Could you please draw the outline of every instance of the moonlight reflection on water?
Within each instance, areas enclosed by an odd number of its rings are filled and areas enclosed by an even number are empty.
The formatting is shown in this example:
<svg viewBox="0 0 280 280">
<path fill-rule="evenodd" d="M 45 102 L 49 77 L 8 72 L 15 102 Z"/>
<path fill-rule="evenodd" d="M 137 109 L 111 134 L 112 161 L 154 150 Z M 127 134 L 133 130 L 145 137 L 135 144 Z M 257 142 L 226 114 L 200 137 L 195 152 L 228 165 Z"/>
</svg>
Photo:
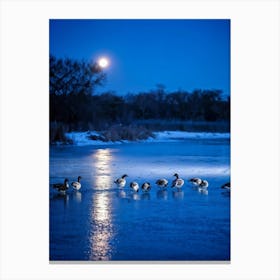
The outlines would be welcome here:
<svg viewBox="0 0 280 280">
<path fill-rule="evenodd" d="M 112 184 L 111 171 L 112 173 L 111 166 L 112 159 L 113 157 L 110 149 L 97 149 L 93 155 L 93 168 L 95 171 L 95 184 L 94 188 L 98 190 L 103 190 L 111 188 Z"/>
<path fill-rule="evenodd" d="M 111 201 L 108 195 L 104 193 L 99 192 L 94 194 L 91 215 L 91 224 L 90 239 L 91 249 L 90 260 L 109 260 L 111 255 L 111 249 L 110 242 L 113 236 L 113 227 L 111 217 L 112 219 Z"/>
<path fill-rule="evenodd" d="M 110 196 L 108 196 L 107 192 L 102 192 L 102 190 L 108 190 L 111 186 L 111 165 L 112 155 L 110 149 L 97 149 L 93 155 L 93 162 L 95 173 L 95 184 L 94 188 L 97 192 L 93 193 L 92 198 L 91 223 L 90 239 L 91 249 L 90 260 L 109 260 L 111 248 L 109 243 L 113 236 L 113 229 L 111 217 L 112 217 L 111 201 Z"/>
</svg>

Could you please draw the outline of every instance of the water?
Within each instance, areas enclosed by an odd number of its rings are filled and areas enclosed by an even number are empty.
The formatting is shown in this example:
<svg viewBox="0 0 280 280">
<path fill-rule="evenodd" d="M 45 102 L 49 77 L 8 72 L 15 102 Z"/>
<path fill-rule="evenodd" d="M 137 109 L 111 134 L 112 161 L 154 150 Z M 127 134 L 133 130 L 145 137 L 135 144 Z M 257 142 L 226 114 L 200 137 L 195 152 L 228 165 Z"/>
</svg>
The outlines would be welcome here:
<svg viewBox="0 0 280 280">
<path fill-rule="evenodd" d="M 50 260 L 90 260 L 94 261 L 107 260 L 121 260 L 125 261 L 138 260 L 230 260 L 230 194 L 219 187 L 230 179 L 230 152 L 228 139 L 195 139 L 169 143 L 136 143 L 107 146 L 63 147 L 50 147 L 50 184 L 63 181 L 66 177 L 71 181 L 77 180 L 78 175 L 82 176 L 82 187 L 80 191 L 69 190 L 65 195 L 58 194 L 50 186 Z M 180 192 L 169 187 L 165 190 L 159 190 L 154 183 L 159 178 L 164 177 L 171 182 L 174 173 L 179 173 L 180 177 L 185 178 L 185 184 Z M 186 181 L 193 176 L 198 176 L 208 180 L 209 184 L 208 192 L 200 192 Z M 139 192 L 135 193 L 129 190 L 128 183 L 135 180 L 141 184 L 146 181 L 152 183 L 152 190 L 148 193 Z M 127 185 L 124 190 L 120 190 L 113 184 L 114 180 L 125 173 L 129 175 Z"/>
</svg>

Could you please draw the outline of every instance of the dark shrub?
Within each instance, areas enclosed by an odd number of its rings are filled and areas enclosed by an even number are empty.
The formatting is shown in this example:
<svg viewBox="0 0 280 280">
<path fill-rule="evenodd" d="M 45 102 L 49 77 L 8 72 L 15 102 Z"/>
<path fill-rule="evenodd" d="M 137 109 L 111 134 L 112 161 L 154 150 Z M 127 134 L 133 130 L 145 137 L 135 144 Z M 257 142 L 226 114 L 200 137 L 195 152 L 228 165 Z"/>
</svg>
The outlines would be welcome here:
<svg viewBox="0 0 280 280">
<path fill-rule="evenodd" d="M 149 130 L 143 126 L 129 125 L 130 126 L 114 125 L 107 130 L 101 133 L 101 137 L 102 136 L 104 140 L 102 141 L 118 141 L 127 140 L 131 141 L 142 140 L 148 139 L 150 137 L 154 137 L 154 134 Z"/>
<path fill-rule="evenodd" d="M 50 144 L 55 144 L 59 142 L 63 143 L 64 144 L 73 144 L 73 141 L 70 139 L 66 137 L 65 133 L 68 132 L 68 126 L 64 124 L 55 122 L 51 122 L 53 123 L 50 123 L 50 134 L 49 136 L 50 140 Z"/>
</svg>

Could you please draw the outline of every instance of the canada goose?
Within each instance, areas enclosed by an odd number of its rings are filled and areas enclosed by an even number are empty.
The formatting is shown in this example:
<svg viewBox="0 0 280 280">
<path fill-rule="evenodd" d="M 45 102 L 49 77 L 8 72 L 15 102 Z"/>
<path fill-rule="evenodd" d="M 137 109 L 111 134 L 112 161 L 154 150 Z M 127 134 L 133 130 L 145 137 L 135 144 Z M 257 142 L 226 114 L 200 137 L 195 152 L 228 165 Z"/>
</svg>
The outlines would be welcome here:
<svg viewBox="0 0 280 280">
<path fill-rule="evenodd" d="M 158 179 L 156 182 L 156 183 L 159 187 L 163 188 L 167 187 L 168 183 L 169 182 L 165 179 Z"/>
<path fill-rule="evenodd" d="M 69 180 L 66 178 L 64 181 L 64 183 L 59 183 L 53 184 L 53 188 L 58 190 L 59 192 L 64 193 L 69 189 Z"/>
<path fill-rule="evenodd" d="M 175 176 L 176 178 L 177 179 L 173 180 L 172 185 L 172 189 L 173 187 L 180 188 L 184 185 L 184 180 L 178 177 L 180 176 L 176 173 L 172 176 Z"/>
<path fill-rule="evenodd" d="M 208 188 L 209 183 L 207 182 L 209 181 L 204 180 L 203 179 L 199 185 L 200 188 Z"/>
<path fill-rule="evenodd" d="M 151 187 L 150 183 L 146 182 L 144 183 L 143 183 L 141 187 L 143 191 L 148 191 L 152 188 Z"/>
<path fill-rule="evenodd" d="M 78 180 L 71 183 L 71 185 L 75 190 L 79 190 L 81 187 L 80 179 L 81 181 L 82 177 L 80 176 L 78 176 Z"/>
<path fill-rule="evenodd" d="M 126 179 L 125 178 L 129 176 L 126 174 L 125 173 L 122 177 L 115 180 L 114 183 L 118 185 L 118 187 L 119 187 L 123 188 L 126 184 Z"/>
<path fill-rule="evenodd" d="M 197 186 L 201 184 L 200 183 L 202 182 L 202 179 L 198 178 L 191 178 L 189 181 L 195 185 Z"/>
<path fill-rule="evenodd" d="M 134 190 L 136 192 L 140 191 L 139 190 L 139 186 L 137 182 L 131 182 L 130 184 L 130 188 Z"/>
<path fill-rule="evenodd" d="M 231 190 L 229 189 L 231 189 L 230 186 L 230 182 L 228 182 L 224 184 L 220 187 L 223 189 Z"/>
</svg>

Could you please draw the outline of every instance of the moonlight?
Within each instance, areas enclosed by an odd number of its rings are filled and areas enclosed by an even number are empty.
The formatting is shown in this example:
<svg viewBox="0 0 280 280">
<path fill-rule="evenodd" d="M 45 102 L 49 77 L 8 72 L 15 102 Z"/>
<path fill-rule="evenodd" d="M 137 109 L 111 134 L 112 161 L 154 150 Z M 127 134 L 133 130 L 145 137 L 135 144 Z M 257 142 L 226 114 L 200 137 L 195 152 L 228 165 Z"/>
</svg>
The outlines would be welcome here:
<svg viewBox="0 0 280 280">
<path fill-rule="evenodd" d="M 109 63 L 109 60 L 107 58 L 103 57 L 102 57 L 98 60 L 98 65 L 102 68 L 104 68 L 108 67 Z"/>
</svg>

